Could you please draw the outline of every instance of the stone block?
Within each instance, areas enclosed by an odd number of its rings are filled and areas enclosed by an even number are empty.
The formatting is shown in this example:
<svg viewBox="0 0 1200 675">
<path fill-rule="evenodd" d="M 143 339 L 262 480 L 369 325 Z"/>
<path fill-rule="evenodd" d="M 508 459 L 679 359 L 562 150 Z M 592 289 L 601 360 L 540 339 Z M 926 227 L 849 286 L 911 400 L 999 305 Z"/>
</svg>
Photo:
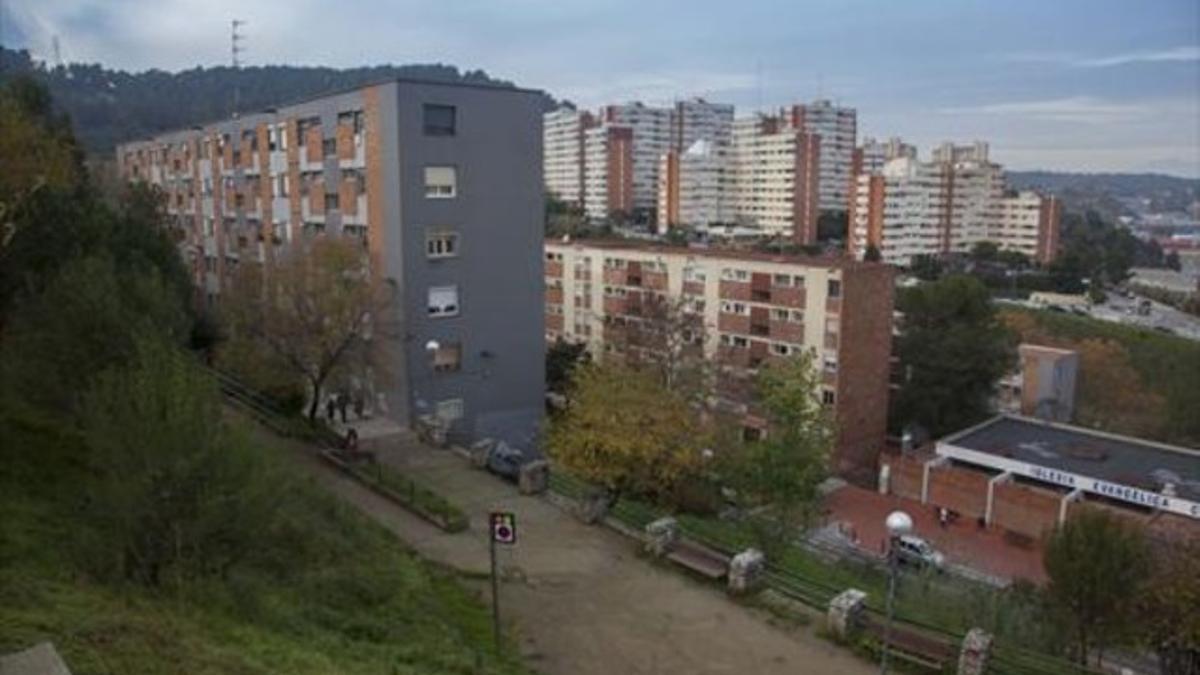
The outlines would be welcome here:
<svg viewBox="0 0 1200 675">
<path fill-rule="evenodd" d="M 741 552 L 734 556 L 730 563 L 728 577 L 728 591 L 735 594 L 744 594 L 756 590 L 762 579 L 765 568 L 765 555 L 760 551 L 752 548 Z"/>
<path fill-rule="evenodd" d="M 958 675 L 982 675 L 987 672 L 994 637 L 990 633 L 978 628 L 972 628 L 965 636 L 962 644 L 957 672 Z"/>
<path fill-rule="evenodd" d="M 586 524 L 592 525 L 603 521 L 607 515 L 610 505 L 610 501 L 607 495 L 601 494 L 597 494 L 589 496 L 583 497 L 576 508 L 580 519 Z"/>
<path fill-rule="evenodd" d="M 848 589 L 832 599 L 829 606 L 827 616 L 827 629 L 837 640 L 845 640 L 851 637 L 859 624 L 860 619 L 865 607 L 866 592 L 855 589 Z"/>
<path fill-rule="evenodd" d="M 646 550 L 656 557 L 661 557 L 671 550 L 678 538 L 678 525 L 676 519 L 669 517 L 664 517 L 645 525 Z"/>
<path fill-rule="evenodd" d="M 490 455 L 496 443 L 494 439 L 489 438 L 485 438 L 473 443 L 468 450 L 471 465 L 475 468 L 480 469 L 485 469 Z"/>
<path fill-rule="evenodd" d="M 521 467 L 518 477 L 518 488 L 520 493 L 524 495 L 533 495 L 540 494 L 546 491 L 548 487 L 549 471 L 549 464 L 544 460 L 536 460 L 525 464 Z"/>
</svg>

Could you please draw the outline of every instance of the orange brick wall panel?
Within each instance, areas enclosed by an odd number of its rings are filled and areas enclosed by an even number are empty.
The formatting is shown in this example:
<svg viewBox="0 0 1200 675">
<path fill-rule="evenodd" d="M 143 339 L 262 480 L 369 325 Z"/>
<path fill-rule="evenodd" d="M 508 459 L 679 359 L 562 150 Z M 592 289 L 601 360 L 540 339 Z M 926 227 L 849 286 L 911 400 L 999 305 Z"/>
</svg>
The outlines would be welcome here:
<svg viewBox="0 0 1200 675">
<path fill-rule="evenodd" d="M 313 125 L 306 130 L 305 139 L 305 160 L 310 163 L 318 163 L 323 161 L 323 138 L 320 125 Z"/>
<path fill-rule="evenodd" d="M 561 332 L 564 328 L 564 316 L 561 314 L 555 314 L 547 313 L 545 316 L 546 330 L 551 331 L 556 331 Z"/>
<path fill-rule="evenodd" d="M 744 335 L 749 334 L 751 321 L 749 316 L 721 312 L 718 315 L 718 331 L 726 333 L 734 333 Z"/>
<path fill-rule="evenodd" d="M 357 198 L 360 192 L 357 179 L 351 178 L 343 178 L 340 183 L 338 191 L 339 197 L 339 209 L 343 214 L 352 216 L 357 215 L 357 206 L 358 202 Z"/>
<path fill-rule="evenodd" d="M 626 309 L 626 302 L 625 298 L 617 297 L 610 297 L 606 296 L 603 300 L 603 310 L 605 314 L 612 315 L 621 315 L 625 313 Z"/>
<path fill-rule="evenodd" d="M 721 280 L 719 286 L 719 298 L 729 300 L 749 301 L 751 297 L 751 288 L 749 283 L 725 280 Z"/>
<path fill-rule="evenodd" d="M 325 189 L 324 180 L 313 181 L 309 191 L 309 202 L 310 212 L 314 215 L 323 215 L 325 212 Z"/>
<path fill-rule="evenodd" d="M 626 271 L 623 269 L 611 268 L 605 268 L 603 271 L 603 281 L 605 284 L 618 285 L 625 285 L 627 278 Z"/>
<path fill-rule="evenodd" d="M 703 282 L 695 281 L 684 281 L 682 287 L 682 293 L 688 295 L 696 295 L 703 296 L 705 291 L 704 284 Z"/>
<path fill-rule="evenodd" d="M 929 502 L 974 519 L 985 515 L 987 493 L 988 475 L 972 470 L 953 467 L 939 467 L 930 470 Z"/>
<path fill-rule="evenodd" d="M 292 117 L 285 121 L 285 133 L 287 137 L 287 145 L 286 154 L 288 179 L 290 190 L 288 195 L 289 219 L 292 227 L 297 227 L 301 224 L 302 212 L 299 165 L 299 138 L 297 121 Z"/>
<path fill-rule="evenodd" d="M 719 363 L 723 365 L 732 366 L 745 367 L 749 365 L 750 357 L 749 349 L 722 346 L 718 349 L 717 358 Z"/>
<path fill-rule="evenodd" d="M 256 132 L 258 141 L 259 157 L 259 165 L 263 176 L 259 183 L 259 192 L 263 213 L 263 223 L 269 225 L 270 234 L 279 234 L 274 231 L 275 214 L 272 209 L 272 183 L 269 172 L 270 162 L 269 131 L 267 123 L 262 123 L 257 126 Z"/>
<path fill-rule="evenodd" d="M 843 268 L 842 290 L 844 303 L 840 318 L 840 336 L 835 340 L 826 337 L 828 347 L 837 349 L 839 362 L 836 403 L 836 422 L 838 437 L 838 447 L 835 468 L 846 478 L 868 484 L 872 482 L 878 454 L 884 446 L 886 431 L 889 390 L 894 282 L 892 268 L 878 263 L 849 264 Z"/>
<path fill-rule="evenodd" d="M 348 124 L 338 124 L 336 130 L 336 146 L 337 156 L 339 160 L 353 160 L 355 157 L 355 149 L 353 127 Z"/>
<path fill-rule="evenodd" d="M 805 308 L 806 296 L 806 292 L 804 288 L 773 286 L 771 295 L 773 304 L 790 308 L 801 309 Z"/>
<path fill-rule="evenodd" d="M 563 275 L 563 263 L 560 261 L 549 261 L 545 261 L 545 276 L 550 277 L 561 278 Z"/>
<path fill-rule="evenodd" d="M 548 304 L 552 304 L 559 305 L 563 304 L 563 298 L 564 296 L 563 289 L 559 288 L 547 288 L 545 291 L 545 302 Z"/>
<path fill-rule="evenodd" d="M 917 459 L 893 455 L 882 459 L 880 463 L 890 465 L 890 491 L 897 496 L 919 502 L 921 498 L 923 474 L 923 462 Z"/>
<path fill-rule="evenodd" d="M 661 291 L 666 291 L 667 287 L 668 277 L 666 273 L 662 272 L 643 272 L 642 277 L 642 285 L 646 288 Z"/>
<path fill-rule="evenodd" d="M 804 326 L 801 324 L 785 321 L 770 320 L 769 325 L 769 336 L 774 340 L 798 344 L 802 344 L 804 337 Z"/>
<path fill-rule="evenodd" d="M 1061 496 L 1025 485 L 1013 483 L 1004 483 L 994 486 L 993 525 L 1033 538 L 1040 538 L 1053 530 L 1057 525 Z"/>
</svg>

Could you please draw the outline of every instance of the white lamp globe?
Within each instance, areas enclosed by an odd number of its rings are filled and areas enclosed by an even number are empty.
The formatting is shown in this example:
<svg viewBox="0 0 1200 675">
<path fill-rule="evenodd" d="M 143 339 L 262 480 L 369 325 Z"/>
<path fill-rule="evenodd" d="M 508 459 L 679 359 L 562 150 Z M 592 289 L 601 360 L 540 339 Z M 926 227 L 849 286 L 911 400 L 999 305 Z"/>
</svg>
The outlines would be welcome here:
<svg viewBox="0 0 1200 675">
<path fill-rule="evenodd" d="M 430 352 L 434 352 L 440 350 L 440 343 L 436 340 L 430 339 L 425 345 L 425 349 Z"/>
<path fill-rule="evenodd" d="M 911 516 L 903 511 L 897 510 L 888 515 L 885 522 L 888 531 L 891 536 L 896 537 L 907 534 L 912 531 L 913 523 Z"/>
</svg>

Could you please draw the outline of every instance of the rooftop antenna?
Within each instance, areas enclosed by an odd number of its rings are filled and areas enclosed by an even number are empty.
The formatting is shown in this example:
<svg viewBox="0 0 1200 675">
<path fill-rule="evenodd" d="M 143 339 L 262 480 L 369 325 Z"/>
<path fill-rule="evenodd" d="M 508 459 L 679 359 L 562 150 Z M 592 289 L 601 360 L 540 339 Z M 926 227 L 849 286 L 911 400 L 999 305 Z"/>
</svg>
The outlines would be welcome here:
<svg viewBox="0 0 1200 675">
<path fill-rule="evenodd" d="M 756 61 L 756 112 L 762 113 L 763 108 L 763 71 L 761 58 Z"/>
<path fill-rule="evenodd" d="M 52 38 L 52 49 L 55 68 L 61 68 L 63 65 L 61 54 L 61 49 L 59 36 L 56 33 Z"/>
<path fill-rule="evenodd" d="M 240 56 L 245 50 L 244 42 L 246 38 L 238 31 L 242 26 L 246 25 L 246 21 L 234 18 L 231 22 L 231 63 L 232 67 L 235 71 L 240 69 L 242 62 Z M 237 117 L 240 104 L 240 87 L 237 77 L 235 73 L 233 97 L 233 116 Z"/>
</svg>

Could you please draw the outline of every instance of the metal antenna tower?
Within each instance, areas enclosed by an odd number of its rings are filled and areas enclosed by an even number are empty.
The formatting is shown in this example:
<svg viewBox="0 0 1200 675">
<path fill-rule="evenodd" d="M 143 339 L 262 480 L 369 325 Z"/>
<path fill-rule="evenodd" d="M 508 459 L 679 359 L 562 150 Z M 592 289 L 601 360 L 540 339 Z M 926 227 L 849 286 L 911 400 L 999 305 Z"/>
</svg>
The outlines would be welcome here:
<svg viewBox="0 0 1200 675">
<path fill-rule="evenodd" d="M 63 65 L 61 54 L 60 40 L 57 34 L 52 37 L 52 49 L 55 68 L 61 68 Z"/>
<path fill-rule="evenodd" d="M 242 26 L 246 25 L 246 21 L 237 19 L 231 20 L 231 63 L 232 67 L 235 71 L 240 70 L 242 64 L 240 56 L 245 50 L 244 42 L 246 38 L 238 31 Z M 240 105 L 240 85 L 238 81 L 238 73 L 233 73 L 234 83 L 232 113 L 235 118 L 238 114 L 238 110 Z"/>
</svg>

